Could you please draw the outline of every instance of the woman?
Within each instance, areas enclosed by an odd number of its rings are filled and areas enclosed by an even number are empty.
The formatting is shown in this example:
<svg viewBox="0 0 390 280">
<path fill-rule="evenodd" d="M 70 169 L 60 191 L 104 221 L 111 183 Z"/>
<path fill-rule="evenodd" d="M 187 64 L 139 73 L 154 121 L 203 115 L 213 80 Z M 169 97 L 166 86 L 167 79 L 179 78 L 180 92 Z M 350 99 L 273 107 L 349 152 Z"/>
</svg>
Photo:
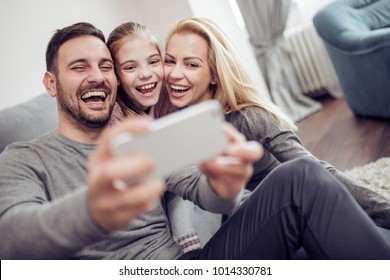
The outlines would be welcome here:
<svg viewBox="0 0 390 280">
<path fill-rule="evenodd" d="M 110 122 L 114 125 L 125 117 L 133 117 L 147 114 L 154 118 L 156 111 L 160 114 L 166 114 L 176 110 L 169 102 L 167 94 L 163 87 L 164 71 L 160 48 L 157 40 L 151 30 L 146 26 L 133 22 L 127 22 L 120 25 L 113 30 L 108 37 L 107 44 L 113 57 L 119 82 L 117 99 L 117 103 L 114 108 Z M 198 236 L 193 228 L 190 218 L 176 223 L 177 217 L 176 213 L 170 208 L 173 204 L 176 208 L 180 204 L 180 216 L 186 216 L 191 217 L 193 204 L 172 195 L 167 195 L 168 200 L 173 200 L 176 202 L 168 203 L 168 212 L 171 223 L 171 228 L 174 239 L 182 248 L 184 252 L 200 248 L 200 241 Z M 183 225 L 185 229 L 184 234 L 178 228 L 183 228 Z M 162 107 L 163 103 L 167 106 Z M 164 101 L 166 98 L 168 102 Z"/>
<path fill-rule="evenodd" d="M 337 180 L 318 164 L 309 159 L 301 158 L 282 165 L 274 170 L 262 183 L 262 187 L 257 188 L 248 200 L 243 204 L 210 240 L 202 249 L 192 251 L 186 254 L 176 254 L 176 258 L 187 259 L 250 259 L 289 258 L 294 251 L 300 246 L 304 246 L 307 250 L 308 254 L 314 258 L 361 258 L 384 259 L 390 258 L 390 246 L 377 231 L 370 220 L 361 210 Z M 198 199 L 199 205 L 210 205 L 209 210 L 223 208 L 226 204 L 231 205 L 239 201 L 242 185 L 234 183 L 238 170 L 247 165 L 238 144 L 243 139 L 237 135 L 232 140 L 237 142 L 236 149 L 228 150 L 228 154 L 232 156 L 236 155 L 239 159 L 237 165 L 218 168 L 218 164 L 212 161 L 202 165 L 202 170 L 206 176 L 198 174 L 196 167 L 171 175 L 166 182 L 167 188 L 187 199 Z M 187 89 L 185 85 L 174 84 L 173 88 L 177 95 Z M 286 204 L 290 204 L 284 208 L 275 215 L 275 210 Z M 334 207 L 326 207 L 329 201 L 335 201 Z M 269 223 L 269 215 L 275 216 L 275 222 Z M 168 239 L 164 250 L 169 251 L 170 243 Z M 147 89 L 151 84 L 147 84 L 143 89 Z M 275 233 L 279 233 L 281 238 L 277 238 Z M 211 200 L 218 205 L 210 204 Z M 323 219 L 327 219 L 328 223 L 324 223 Z M 220 199 L 216 200 L 217 193 Z M 312 228 L 317 229 L 313 233 Z M 148 111 L 144 109 L 143 114 Z"/>
<path fill-rule="evenodd" d="M 167 37 L 164 63 L 166 87 L 172 104 L 177 108 L 181 108 L 201 102 L 208 99 L 217 99 L 223 107 L 226 119 L 250 140 L 256 140 L 264 146 L 265 154 L 263 158 L 254 164 L 254 173 L 247 186 L 250 191 L 254 190 L 258 185 L 275 167 L 284 162 L 303 157 L 308 157 L 320 163 L 340 181 L 344 184 L 360 205 L 378 226 L 390 229 L 390 202 L 378 194 L 362 186 L 326 162 L 317 160 L 303 145 L 295 133 L 296 125 L 289 119 L 272 103 L 255 89 L 244 69 L 233 47 L 224 34 L 214 23 L 207 19 L 197 18 L 188 18 L 177 23 L 171 30 Z"/>
</svg>

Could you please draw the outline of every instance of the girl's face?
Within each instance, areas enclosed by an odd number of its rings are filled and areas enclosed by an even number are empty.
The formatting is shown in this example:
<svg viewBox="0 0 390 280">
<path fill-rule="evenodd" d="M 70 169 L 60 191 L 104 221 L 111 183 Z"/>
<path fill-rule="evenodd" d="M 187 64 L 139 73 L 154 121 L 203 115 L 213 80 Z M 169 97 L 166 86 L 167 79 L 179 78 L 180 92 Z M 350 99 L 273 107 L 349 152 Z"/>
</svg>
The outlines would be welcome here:
<svg viewBox="0 0 390 280">
<path fill-rule="evenodd" d="M 214 82 L 208 60 L 208 47 L 207 43 L 203 38 L 196 34 L 188 33 L 177 33 L 171 37 L 167 45 L 164 63 L 165 79 L 167 88 L 172 104 L 176 107 L 180 108 L 198 103 L 205 100 L 213 98 L 210 88 L 210 84 Z"/>
<path fill-rule="evenodd" d="M 162 88 L 164 75 L 164 70 L 161 57 L 155 45 L 149 39 L 140 37 L 135 39 L 124 39 L 115 56 L 115 60 L 119 81 L 123 89 L 131 101 L 135 103 L 136 107 L 145 110 L 157 103 Z"/>
</svg>

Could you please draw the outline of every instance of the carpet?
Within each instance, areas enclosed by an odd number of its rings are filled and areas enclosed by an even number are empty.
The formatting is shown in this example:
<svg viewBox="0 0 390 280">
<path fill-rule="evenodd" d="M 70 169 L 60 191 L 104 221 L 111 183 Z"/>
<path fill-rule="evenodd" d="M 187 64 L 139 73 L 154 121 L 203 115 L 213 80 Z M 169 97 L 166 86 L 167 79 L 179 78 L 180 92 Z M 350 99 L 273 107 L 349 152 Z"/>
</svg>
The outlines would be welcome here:
<svg viewBox="0 0 390 280">
<path fill-rule="evenodd" d="M 350 169 L 345 171 L 345 173 L 356 180 L 361 183 L 366 187 L 375 191 L 390 200 L 390 157 L 383 157 L 374 162 L 361 166 Z"/>
</svg>

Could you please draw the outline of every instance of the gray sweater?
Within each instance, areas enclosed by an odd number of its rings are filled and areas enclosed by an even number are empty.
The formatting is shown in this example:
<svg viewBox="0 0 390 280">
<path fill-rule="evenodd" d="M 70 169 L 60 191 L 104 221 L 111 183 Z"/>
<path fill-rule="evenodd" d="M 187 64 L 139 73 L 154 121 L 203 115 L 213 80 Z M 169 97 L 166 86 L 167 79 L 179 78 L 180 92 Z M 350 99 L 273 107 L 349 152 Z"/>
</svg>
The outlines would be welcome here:
<svg viewBox="0 0 390 280">
<path fill-rule="evenodd" d="M 296 134 L 291 130 L 280 128 L 280 125 L 267 113 L 258 107 L 252 106 L 244 109 L 240 112 L 233 112 L 226 115 L 226 120 L 231 123 L 242 133 L 246 136 L 247 140 L 252 140 L 257 141 L 263 145 L 265 153 L 263 158 L 254 164 L 254 173 L 248 184 L 247 188 L 253 190 L 271 170 L 278 166 L 279 164 L 299 157 L 306 156 L 318 161 L 340 181 L 343 183 L 367 214 L 375 221 L 377 225 L 390 229 L 390 201 L 377 193 L 365 188 L 351 178 L 328 163 L 320 160 L 313 156 L 304 146 Z"/>
<path fill-rule="evenodd" d="M 86 165 L 87 159 L 95 146 L 75 142 L 62 136 L 55 130 L 28 142 L 13 143 L 0 156 L 0 231 L 0 259 L 67 259 L 71 258 L 94 259 L 176 259 L 183 253 L 172 239 L 169 221 L 164 210 L 163 200 L 154 210 L 137 218 L 124 230 L 105 234 L 94 222 L 87 209 Z M 213 192 L 204 176 L 194 167 L 177 176 L 173 176 L 168 180 L 167 189 L 194 202 L 202 208 L 215 212 L 226 213 L 236 206 L 239 197 L 233 201 L 227 201 L 220 198 Z"/>
</svg>

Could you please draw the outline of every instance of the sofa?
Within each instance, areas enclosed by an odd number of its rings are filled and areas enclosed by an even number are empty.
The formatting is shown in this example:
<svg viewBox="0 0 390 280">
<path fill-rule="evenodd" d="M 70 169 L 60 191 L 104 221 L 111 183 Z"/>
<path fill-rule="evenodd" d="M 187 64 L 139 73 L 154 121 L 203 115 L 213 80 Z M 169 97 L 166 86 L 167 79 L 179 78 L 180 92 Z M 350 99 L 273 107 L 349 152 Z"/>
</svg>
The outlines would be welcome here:
<svg viewBox="0 0 390 280">
<path fill-rule="evenodd" d="M 390 0 L 337 0 L 320 9 L 313 19 L 314 26 L 324 42 L 336 72 L 347 103 L 350 108 L 356 115 L 369 117 L 390 118 Z"/>
<path fill-rule="evenodd" d="M 7 108 L 0 110 L 0 154 L 7 145 L 15 141 L 28 140 L 33 138 L 57 127 L 58 119 L 56 100 L 47 93 L 43 93 L 23 103 Z"/>
</svg>

